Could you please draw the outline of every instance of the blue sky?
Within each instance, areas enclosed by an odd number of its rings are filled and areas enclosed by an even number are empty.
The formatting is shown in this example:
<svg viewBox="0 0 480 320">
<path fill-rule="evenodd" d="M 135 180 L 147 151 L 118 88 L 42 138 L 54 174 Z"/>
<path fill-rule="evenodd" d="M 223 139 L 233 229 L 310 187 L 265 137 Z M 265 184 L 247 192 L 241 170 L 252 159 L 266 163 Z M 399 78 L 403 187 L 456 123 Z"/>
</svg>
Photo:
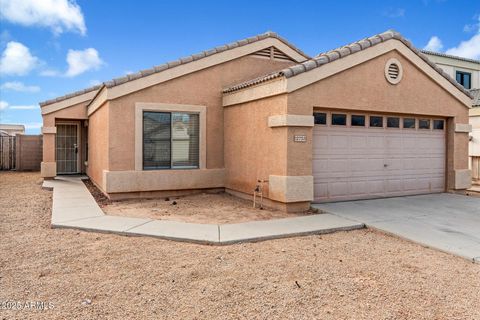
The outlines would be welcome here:
<svg viewBox="0 0 480 320">
<path fill-rule="evenodd" d="M 41 125 L 41 117 L 38 102 L 91 86 L 98 83 L 220 45 L 271 30 L 277 32 L 311 56 L 389 29 L 397 30 L 419 47 L 473 58 L 480 59 L 480 0 L 340 1 L 178 1 L 136 1 L 0 0 L 0 122 L 26 124 L 28 133 L 37 134 Z"/>
</svg>

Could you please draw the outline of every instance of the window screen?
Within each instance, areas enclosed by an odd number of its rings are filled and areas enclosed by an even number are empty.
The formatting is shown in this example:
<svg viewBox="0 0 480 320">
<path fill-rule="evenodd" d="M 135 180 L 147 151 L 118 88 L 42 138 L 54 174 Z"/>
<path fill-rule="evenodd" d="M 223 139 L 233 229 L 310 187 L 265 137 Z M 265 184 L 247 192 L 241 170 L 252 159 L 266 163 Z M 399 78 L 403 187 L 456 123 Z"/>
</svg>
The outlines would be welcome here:
<svg viewBox="0 0 480 320">
<path fill-rule="evenodd" d="M 198 167 L 199 161 L 199 114 L 172 113 L 172 167 L 177 168 L 194 168 Z"/>
<path fill-rule="evenodd" d="M 159 112 L 143 112 L 143 168 L 146 170 L 152 169 L 189 168 L 198 168 L 199 164 L 199 114 Z"/>
</svg>

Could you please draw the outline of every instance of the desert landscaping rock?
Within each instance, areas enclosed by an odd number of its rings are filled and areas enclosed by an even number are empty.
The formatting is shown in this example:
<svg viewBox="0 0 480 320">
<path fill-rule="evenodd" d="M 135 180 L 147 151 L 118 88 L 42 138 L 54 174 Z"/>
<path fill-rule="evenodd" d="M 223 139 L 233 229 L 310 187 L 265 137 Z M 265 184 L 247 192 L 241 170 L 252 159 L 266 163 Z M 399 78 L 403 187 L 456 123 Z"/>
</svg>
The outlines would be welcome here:
<svg viewBox="0 0 480 320">
<path fill-rule="evenodd" d="M 0 182 L 0 277 L 0 299 L 51 301 L 55 308 L 42 311 L 20 311 L 0 310 L 0 318 L 13 319 L 226 319 L 280 318 L 285 319 L 480 319 L 480 266 L 461 258 L 367 229 L 228 246 L 208 246 L 168 241 L 145 237 L 126 237 L 110 234 L 91 233 L 75 230 L 50 228 L 51 202 L 52 192 L 41 189 L 38 173 L 1 173 Z M 91 300 L 91 305 L 81 305 L 86 298 Z"/>
</svg>

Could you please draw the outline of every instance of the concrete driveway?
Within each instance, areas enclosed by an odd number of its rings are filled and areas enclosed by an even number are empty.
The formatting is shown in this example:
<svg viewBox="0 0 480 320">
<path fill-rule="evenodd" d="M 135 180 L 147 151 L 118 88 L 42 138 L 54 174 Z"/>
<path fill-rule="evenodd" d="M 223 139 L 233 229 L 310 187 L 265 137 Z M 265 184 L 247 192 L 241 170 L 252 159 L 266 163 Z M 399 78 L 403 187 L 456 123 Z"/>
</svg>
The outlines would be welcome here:
<svg viewBox="0 0 480 320">
<path fill-rule="evenodd" d="M 337 215 L 364 223 L 368 226 L 382 230 L 430 247 L 464 257 L 480 264 L 480 198 L 444 193 L 427 195 L 369 200 L 353 201 L 312 205 L 315 207 Z"/>
</svg>

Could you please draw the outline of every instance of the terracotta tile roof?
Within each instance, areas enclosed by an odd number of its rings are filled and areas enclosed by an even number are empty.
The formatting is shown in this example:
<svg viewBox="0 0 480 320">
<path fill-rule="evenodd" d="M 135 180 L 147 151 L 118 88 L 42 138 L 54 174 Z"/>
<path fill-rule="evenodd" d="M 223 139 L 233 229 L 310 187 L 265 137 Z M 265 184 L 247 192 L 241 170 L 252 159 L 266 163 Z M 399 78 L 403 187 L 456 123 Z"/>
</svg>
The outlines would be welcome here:
<svg viewBox="0 0 480 320">
<path fill-rule="evenodd" d="M 480 107 L 480 89 L 471 89 L 470 92 L 471 93 L 473 97 L 473 101 L 472 106 L 475 107 Z"/>
<path fill-rule="evenodd" d="M 184 64 L 194 61 L 225 51 L 242 46 L 268 38 L 275 38 L 281 41 L 306 58 L 309 59 L 310 57 L 275 32 L 268 31 L 268 32 L 252 37 L 237 41 L 195 54 L 173 61 L 134 73 L 104 82 L 100 85 L 98 85 L 53 99 L 38 103 L 42 106 L 65 100 L 91 91 L 97 90 L 105 85 L 108 88 L 112 87 L 156 73 Z"/>
<path fill-rule="evenodd" d="M 428 59 L 426 55 L 422 53 L 417 49 L 399 33 L 392 30 L 390 30 L 373 36 L 347 45 L 318 55 L 311 59 L 304 62 L 284 69 L 276 72 L 270 73 L 264 76 L 247 81 L 227 88 L 222 91 L 226 93 L 232 92 L 280 77 L 289 78 L 322 66 L 331 62 L 337 60 L 354 53 L 368 48 L 389 40 L 394 39 L 401 41 L 434 69 L 460 90 L 468 96 L 471 96 L 469 92 L 465 89 L 434 63 Z"/>
<path fill-rule="evenodd" d="M 420 50 L 422 53 L 432 55 L 443 57 L 450 58 L 463 61 L 475 63 L 480 64 L 480 60 L 478 60 L 467 58 L 451 55 L 443 53 L 436 52 L 425 50 Z"/>
</svg>

